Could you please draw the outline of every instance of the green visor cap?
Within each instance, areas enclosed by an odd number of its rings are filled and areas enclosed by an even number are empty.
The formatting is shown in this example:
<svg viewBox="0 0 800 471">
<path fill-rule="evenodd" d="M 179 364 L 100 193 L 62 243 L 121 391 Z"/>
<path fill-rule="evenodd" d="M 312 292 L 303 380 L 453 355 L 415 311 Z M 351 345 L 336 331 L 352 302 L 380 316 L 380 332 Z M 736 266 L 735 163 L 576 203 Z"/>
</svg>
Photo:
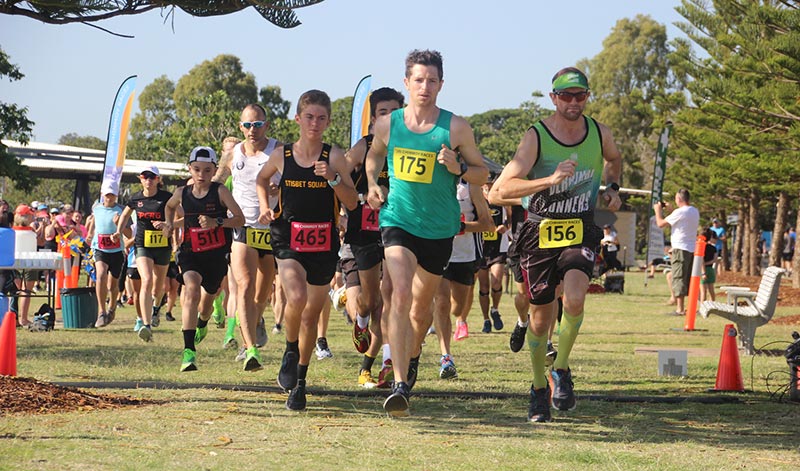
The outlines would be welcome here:
<svg viewBox="0 0 800 471">
<path fill-rule="evenodd" d="M 572 88 L 576 88 L 589 89 L 588 81 L 585 75 L 579 72 L 567 72 L 557 77 L 553 82 L 553 90 L 556 91 Z"/>
</svg>

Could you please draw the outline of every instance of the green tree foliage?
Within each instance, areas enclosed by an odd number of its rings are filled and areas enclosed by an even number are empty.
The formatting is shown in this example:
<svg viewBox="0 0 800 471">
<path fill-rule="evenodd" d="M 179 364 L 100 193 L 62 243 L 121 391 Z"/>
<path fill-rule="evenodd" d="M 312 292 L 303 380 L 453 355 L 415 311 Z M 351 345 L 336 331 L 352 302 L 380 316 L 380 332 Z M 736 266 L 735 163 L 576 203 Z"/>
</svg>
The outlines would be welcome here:
<svg viewBox="0 0 800 471">
<path fill-rule="evenodd" d="M 75 133 L 69 133 L 62 136 L 58 139 L 58 144 L 63 145 L 93 149 L 102 150 L 106 150 L 106 142 L 99 138 L 92 136 L 80 136 Z"/>
<path fill-rule="evenodd" d="M 466 118 L 473 129 L 478 147 L 484 156 L 504 166 L 512 158 L 522 137 L 529 127 L 536 121 L 544 118 L 552 112 L 545 110 L 533 101 L 526 101 L 515 109 L 498 109 L 472 115 Z M 534 92 L 531 97 L 541 97 L 541 92 Z"/>
<path fill-rule="evenodd" d="M 231 105 L 231 101 L 224 90 L 218 90 L 208 95 L 189 98 L 186 116 L 168 129 L 165 140 L 167 144 L 169 160 L 179 162 L 187 160 L 192 149 L 197 146 L 209 146 L 219 151 L 224 138 L 230 135 L 239 135 L 238 120 L 240 109 L 234 109 Z"/>
<path fill-rule="evenodd" d="M 168 150 L 165 146 L 167 132 L 177 120 L 177 116 L 173 97 L 175 90 L 175 84 L 163 74 L 144 88 L 138 98 L 139 113 L 132 117 L 130 127 L 130 137 L 127 148 L 127 155 L 135 159 L 149 160 L 159 158 L 163 155 L 167 154 Z"/>
<path fill-rule="evenodd" d="M 678 10 L 687 21 L 678 25 L 702 51 L 702 55 L 695 54 L 687 40 L 679 40 L 674 55 L 679 65 L 693 80 L 687 85 L 694 103 L 679 114 L 677 134 L 679 145 L 676 151 L 682 164 L 676 168 L 679 178 L 692 179 L 700 196 L 710 200 L 709 208 L 721 208 L 734 211 L 737 199 L 749 199 L 752 189 L 756 189 L 770 206 L 782 189 L 795 196 L 800 188 L 800 170 L 796 158 L 800 145 L 800 40 L 800 11 L 796 2 L 732 0 L 720 0 L 710 3 L 697 0 L 684 0 Z"/>
<path fill-rule="evenodd" d="M 267 113 L 267 121 L 270 122 L 280 118 L 287 119 L 290 110 L 291 104 L 288 100 L 284 100 L 281 95 L 281 87 L 274 85 L 269 85 L 260 89 L 259 94 L 260 102 L 264 107 Z"/>
<path fill-rule="evenodd" d="M 32 128 L 35 123 L 27 118 L 27 108 L 0 101 L 0 139 L 14 140 L 26 144 L 30 141 L 32 134 Z M 20 159 L 8 151 L 6 146 L 0 143 L 0 176 L 9 178 L 16 183 L 17 187 L 24 190 L 33 188 L 37 181 L 21 163 Z M 0 79 L 7 76 L 10 81 L 21 80 L 24 76 L 17 66 L 11 63 L 6 53 L 0 47 Z"/>
<path fill-rule="evenodd" d="M 219 0 L 215 1 L 193 0 L 166 1 L 162 0 L 138 0 L 132 1 L 104 0 L 87 1 L 83 0 L 61 1 L 2 0 L 0 4 L 0 14 L 17 15 L 29 17 L 49 24 L 61 24 L 78 23 L 89 24 L 115 17 L 144 13 L 156 9 L 161 9 L 163 18 L 167 19 L 174 14 L 176 8 L 196 17 L 204 17 L 226 15 L 252 7 L 267 21 L 282 28 L 292 28 L 301 24 L 293 10 L 299 8 L 320 3 L 325 0 Z"/>
<path fill-rule="evenodd" d="M 240 59 L 236 56 L 223 54 L 199 64 L 178 80 L 173 96 L 177 118 L 182 119 L 189 115 L 190 101 L 198 97 L 205 97 L 217 91 L 221 90 L 225 92 L 229 100 L 231 111 L 240 111 L 248 104 L 256 102 L 259 97 L 254 75 L 243 70 Z"/>
<path fill-rule="evenodd" d="M 351 96 L 338 99 L 332 101 L 332 109 L 330 125 L 325 132 L 324 141 L 346 150 L 350 148 L 350 136 L 352 108 L 354 98 Z"/>
<path fill-rule="evenodd" d="M 684 84 L 680 76 L 672 71 L 668 53 L 667 35 L 665 26 L 644 15 L 638 15 L 633 19 L 620 19 L 604 41 L 602 51 L 594 57 L 579 64 L 588 74 L 592 91 L 592 97 L 586 112 L 611 128 L 624 161 L 622 182 L 625 186 L 641 188 L 648 185 L 652 177 L 654 156 L 658 137 L 663 126 L 685 101 L 682 91 Z"/>
</svg>

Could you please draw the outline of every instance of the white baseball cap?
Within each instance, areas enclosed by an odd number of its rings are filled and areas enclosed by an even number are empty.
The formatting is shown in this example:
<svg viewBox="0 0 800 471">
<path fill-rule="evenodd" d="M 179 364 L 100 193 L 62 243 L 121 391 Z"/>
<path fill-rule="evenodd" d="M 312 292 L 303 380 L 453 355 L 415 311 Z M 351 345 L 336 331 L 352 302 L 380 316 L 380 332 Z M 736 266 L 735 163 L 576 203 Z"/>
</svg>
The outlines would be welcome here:
<svg viewBox="0 0 800 471">
<path fill-rule="evenodd" d="M 189 164 L 196 162 L 208 162 L 217 165 L 217 157 L 215 152 L 212 148 L 204 146 L 198 146 L 193 149 L 190 154 L 189 160 Z"/>
<path fill-rule="evenodd" d="M 157 166 L 153 165 L 150 166 L 142 170 L 139 174 L 140 175 L 145 174 L 143 173 L 149 172 L 155 174 L 156 176 L 160 176 L 160 172 Z"/>
</svg>

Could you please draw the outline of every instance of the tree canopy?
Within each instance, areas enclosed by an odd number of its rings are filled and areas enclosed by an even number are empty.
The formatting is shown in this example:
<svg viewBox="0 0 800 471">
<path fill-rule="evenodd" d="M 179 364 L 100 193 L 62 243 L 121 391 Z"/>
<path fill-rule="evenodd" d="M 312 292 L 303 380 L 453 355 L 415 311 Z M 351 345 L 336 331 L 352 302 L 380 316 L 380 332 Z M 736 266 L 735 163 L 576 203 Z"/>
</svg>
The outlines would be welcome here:
<svg viewBox="0 0 800 471">
<path fill-rule="evenodd" d="M 27 108 L 13 104 L 0 102 L 0 139 L 16 140 L 26 145 L 31 139 L 34 122 L 27 118 Z M 7 147 L 0 142 L 0 175 L 9 177 L 16 182 L 17 186 L 24 190 L 31 189 L 36 184 L 36 180 L 16 156 L 8 152 Z M 11 63 L 6 53 L 0 47 L 0 79 L 7 76 L 10 81 L 21 80 L 24 76 L 17 66 Z"/>
<path fill-rule="evenodd" d="M 44 1 L 0 0 L 0 14 L 17 15 L 31 18 L 51 24 L 83 23 L 103 29 L 93 23 L 115 17 L 145 13 L 152 10 L 161 9 L 165 20 L 173 16 L 176 8 L 196 17 L 220 16 L 237 12 L 249 8 L 256 10 L 264 19 L 281 28 L 293 28 L 301 24 L 293 10 L 320 3 L 325 0 L 218 0 L 214 1 L 192 0 L 174 0 L 170 1 L 154 0 L 100 0 L 88 2 L 79 0 L 54 2 Z"/>
</svg>

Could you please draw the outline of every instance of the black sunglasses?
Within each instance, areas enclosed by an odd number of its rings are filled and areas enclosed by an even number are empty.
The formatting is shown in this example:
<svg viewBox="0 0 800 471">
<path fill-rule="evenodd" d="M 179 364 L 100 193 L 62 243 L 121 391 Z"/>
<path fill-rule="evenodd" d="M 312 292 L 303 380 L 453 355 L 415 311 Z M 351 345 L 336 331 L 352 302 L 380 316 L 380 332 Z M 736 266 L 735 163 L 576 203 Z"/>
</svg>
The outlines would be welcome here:
<svg viewBox="0 0 800 471">
<path fill-rule="evenodd" d="M 578 102 L 585 101 L 589 94 L 589 91 L 574 92 L 562 91 L 554 91 L 553 93 L 557 96 L 563 101 L 569 103 L 574 99 Z"/>
</svg>

